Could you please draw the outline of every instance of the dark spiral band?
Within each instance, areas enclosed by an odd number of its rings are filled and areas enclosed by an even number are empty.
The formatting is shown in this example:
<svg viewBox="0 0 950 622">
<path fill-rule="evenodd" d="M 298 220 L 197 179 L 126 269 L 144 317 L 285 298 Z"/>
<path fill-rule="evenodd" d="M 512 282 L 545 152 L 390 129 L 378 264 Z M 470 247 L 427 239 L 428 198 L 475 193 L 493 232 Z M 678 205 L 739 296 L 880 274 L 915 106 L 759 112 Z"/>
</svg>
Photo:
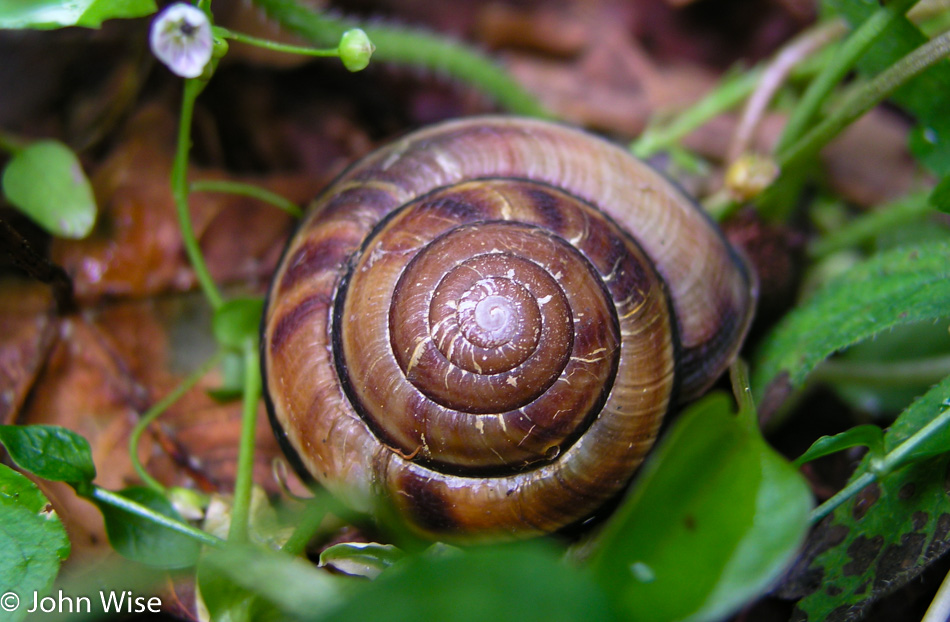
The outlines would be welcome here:
<svg viewBox="0 0 950 622">
<path fill-rule="evenodd" d="M 546 267 L 561 245 L 539 230 L 516 223 L 495 222 L 457 228 L 419 252 L 398 282 L 391 307 L 390 322 L 392 349 L 405 376 L 419 391 L 445 407 L 474 414 L 501 413 L 523 407 L 543 394 L 564 370 L 574 345 L 573 317 L 569 299 Z M 493 248 L 460 261 L 457 256 L 467 254 L 474 241 L 487 233 Z M 532 259 L 513 254 L 531 249 Z"/>
<path fill-rule="evenodd" d="M 350 273 L 340 315 L 343 337 L 339 354 L 357 410 L 398 452 L 439 468 L 495 469 L 529 469 L 557 455 L 582 433 L 608 395 L 620 353 L 620 334 L 615 305 L 595 265 L 544 220 L 556 214 L 569 234 L 577 225 L 589 226 L 590 206 L 553 189 L 537 186 L 533 202 L 515 195 L 516 184 L 508 180 L 486 180 L 481 184 L 462 184 L 435 192 L 401 208 L 372 233 Z"/>
</svg>

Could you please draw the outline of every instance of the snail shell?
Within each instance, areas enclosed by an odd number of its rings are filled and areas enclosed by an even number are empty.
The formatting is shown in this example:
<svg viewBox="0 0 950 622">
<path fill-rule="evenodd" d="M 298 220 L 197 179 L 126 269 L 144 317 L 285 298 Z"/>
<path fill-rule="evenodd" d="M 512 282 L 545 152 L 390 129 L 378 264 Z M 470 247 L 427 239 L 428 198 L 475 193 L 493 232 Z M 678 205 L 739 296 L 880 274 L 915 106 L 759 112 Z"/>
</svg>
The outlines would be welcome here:
<svg viewBox="0 0 950 622">
<path fill-rule="evenodd" d="M 319 196 L 287 248 L 273 282 L 262 330 L 265 385 L 272 422 L 307 472 L 357 510 L 371 510 L 383 498 L 419 530 L 432 536 L 489 539 L 524 537 L 552 531 L 588 517 L 624 487 L 654 441 L 663 418 L 673 404 L 696 397 L 714 381 L 734 357 L 750 323 L 755 297 L 755 281 L 745 264 L 700 209 L 670 182 L 617 146 L 577 130 L 537 120 L 487 117 L 445 123 L 413 133 L 357 162 Z"/>
</svg>

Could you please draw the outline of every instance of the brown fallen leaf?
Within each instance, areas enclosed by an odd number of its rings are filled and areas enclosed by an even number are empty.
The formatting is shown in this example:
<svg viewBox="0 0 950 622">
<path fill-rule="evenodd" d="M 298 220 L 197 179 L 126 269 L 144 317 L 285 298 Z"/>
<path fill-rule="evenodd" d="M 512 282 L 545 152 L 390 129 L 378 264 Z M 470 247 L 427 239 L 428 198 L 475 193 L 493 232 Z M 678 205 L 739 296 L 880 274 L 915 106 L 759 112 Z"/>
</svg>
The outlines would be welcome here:
<svg viewBox="0 0 950 622">
<path fill-rule="evenodd" d="M 53 299 L 48 286 L 39 283 L 10 278 L 0 279 L 0 334 L 3 338 L 0 342 L 0 424 L 6 424 L 20 408 L 42 367 L 57 336 Z"/>
<path fill-rule="evenodd" d="M 94 232 L 84 240 L 55 239 L 50 247 L 53 261 L 63 266 L 73 278 L 77 300 L 89 303 L 107 296 L 147 296 L 170 291 L 182 291 L 194 287 L 195 279 L 185 256 L 169 181 L 173 154 L 174 120 L 165 108 L 153 106 L 142 109 L 130 123 L 126 137 L 96 171 L 92 179 L 100 213 Z M 274 207 L 253 199 L 228 194 L 192 193 L 189 204 L 192 221 L 213 277 L 222 284 L 243 281 L 259 285 L 271 272 L 292 224 L 292 218 Z M 287 174 L 258 179 L 259 185 L 304 205 L 327 180 L 312 176 Z M 219 172 L 195 170 L 192 177 L 210 179 L 237 179 Z"/>
<path fill-rule="evenodd" d="M 133 468 L 128 450 L 129 436 L 140 415 L 169 392 L 183 379 L 181 353 L 170 345 L 170 335 L 180 331 L 193 336 L 182 326 L 190 321 L 207 322 L 208 316 L 194 313 L 194 304 L 181 304 L 175 299 L 162 301 L 131 301 L 110 305 L 58 320 L 59 337 L 16 423 L 67 426 L 90 441 L 97 472 L 96 484 L 114 490 L 141 483 Z M 209 492 L 231 492 L 234 481 L 240 432 L 241 402 L 217 403 L 205 391 L 221 384 L 216 374 L 210 374 L 167 411 L 141 439 L 139 454 L 151 474 L 165 485 L 190 487 Z M 76 496 L 68 485 L 41 482 L 69 531 L 77 559 L 108 550 L 99 510 Z M 278 484 L 271 474 L 271 463 L 280 453 L 261 404 L 258 421 L 254 478 L 272 492 L 277 492 Z"/>
</svg>

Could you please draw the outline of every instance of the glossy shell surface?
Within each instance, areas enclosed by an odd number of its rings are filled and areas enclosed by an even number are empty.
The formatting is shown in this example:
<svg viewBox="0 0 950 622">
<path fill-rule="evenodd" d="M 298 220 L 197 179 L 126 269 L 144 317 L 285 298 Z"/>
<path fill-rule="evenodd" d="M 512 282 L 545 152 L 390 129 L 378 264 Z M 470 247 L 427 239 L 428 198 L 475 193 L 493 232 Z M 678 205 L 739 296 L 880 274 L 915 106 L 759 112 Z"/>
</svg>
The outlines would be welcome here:
<svg viewBox="0 0 950 622">
<path fill-rule="evenodd" d="M 415 528 L 430 535 L 474 540 L 522 537 L 553 531 L 589 516 L 624 487 L 656 438 L 663 417 L 676 402 L 691 399 L 707 388 L 733 359 L 750 322 L 755 296 L 754 280 L 745 264 L 701 211 L 671 183 L 617 146 L 577 130 L 541 121 L 503 117 L 484 117 L 441 124 L 409 135 L 357 162 L 317 198 L 289 245 L 273 281 L 263 325 L 262 356 L 271 419 L 309 473 L 356 509 L 371 510 L 381 498 L 398 509 Z"/>
</svg>

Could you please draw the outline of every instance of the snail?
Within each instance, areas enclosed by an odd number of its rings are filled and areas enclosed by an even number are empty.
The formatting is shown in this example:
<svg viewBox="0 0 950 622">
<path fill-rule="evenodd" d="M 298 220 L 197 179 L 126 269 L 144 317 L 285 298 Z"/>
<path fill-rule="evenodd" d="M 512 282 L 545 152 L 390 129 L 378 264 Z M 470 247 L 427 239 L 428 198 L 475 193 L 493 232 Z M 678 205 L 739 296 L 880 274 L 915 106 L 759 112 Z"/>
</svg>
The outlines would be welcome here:
<svg viewBox="0 0 950 622">
<path fill-rule="evenodd" d="M 287 247 L 273 279 L 262 326 L 262 361 L 269 414 L 279 436 L 303 469 L 352 508 L 370 511 L 382 502 L 396 509 L 415 530 L 438 539 L 491 540 L 530 537 L 580 523 L 621 492 L 654 442 L 666 412 L 706 391 L 734 358 L 751 321 L 756 295 L 754 274 L 695 203 L 654 170 L 604 139 L 551 122 L 498 116 L 452 121 L 417 131 L 363 158 L 343 173 L 315 201 Z"/>
</svg>

